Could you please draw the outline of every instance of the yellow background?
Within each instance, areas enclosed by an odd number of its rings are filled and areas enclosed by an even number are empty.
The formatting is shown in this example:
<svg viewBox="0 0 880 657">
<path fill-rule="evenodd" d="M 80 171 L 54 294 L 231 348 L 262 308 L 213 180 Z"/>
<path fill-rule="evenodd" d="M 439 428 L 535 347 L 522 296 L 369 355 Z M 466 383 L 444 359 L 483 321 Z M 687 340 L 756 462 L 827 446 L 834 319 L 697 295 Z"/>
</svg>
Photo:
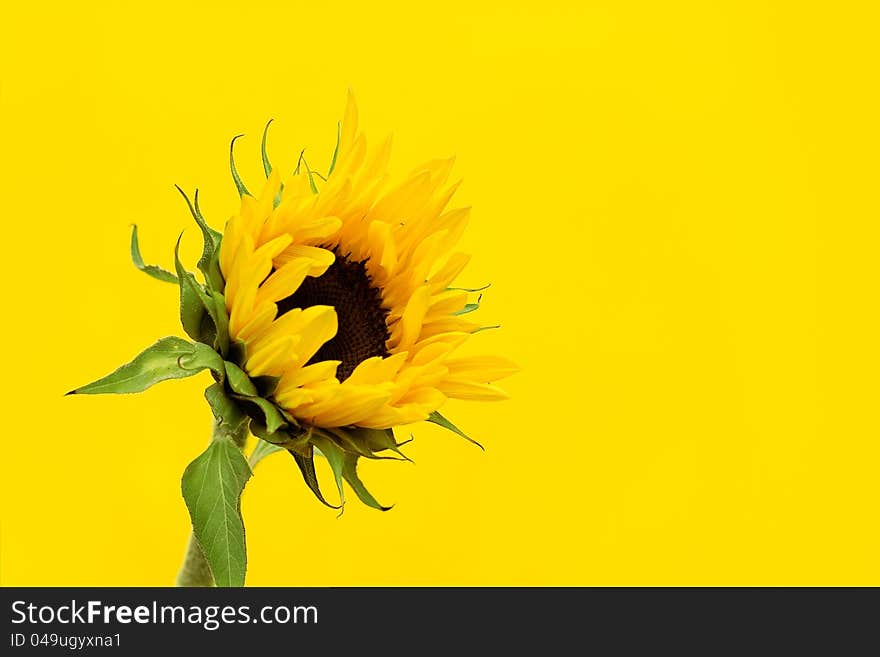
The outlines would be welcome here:
<svg viewBox="0 0 880 657">
<path fill-rule="evenodd" d="M 465 245 L 475 256 L 461 283 L 492 283 L 479 316 L 505 328 L 476 336 L 474 349 L 510 355 L 523 369 L 505 385 L 514 399 L 496 404 L 449 403 L 445 413 L 488 447 L 485 453 L 432 426 L 418 426 L 408 451 L 418 464 L 365 463 L 364 480 L 393 510 L 383 515 L 352 500 L 341 520 L 311 497 L 291 459 L 276 454 L 258 468 L 243 497 L 252 585 L 880 584 L 877 420 L 878 22 L 868 3 L 697 2 L 469 3 L 319 3 L 18 3 L 5 7 L 0 34 L 0 92 L 3 314 L 2 583 L 6 585 L 171 585 L 188 535 L 188 517 L 178 489 L 182 468 L 206 446 L 210 414 L 201 396 L 209 376 L 167 383 L 137 396 L 64 398 L 62 393 L 108 372 L 163 335 L 180 334 L 174 288 L 144 277 L 127 260 L 129 224 L 138 223 L 146 261 L 170 266 L 173 241 L 185 227 L 185 255 L 193 263 L 200 237 L 172 183 L 201 188 L 203 210 L 218 229 L 237 206 L 226 162 L 229 137 L 245 131 L 237 152 L 244 177 L 258 187 L 260 130 L 274 116 L 269 147 L 275 164 L 290 169 L 303 146 L 313 166 L 326 167 L 348 86 L 357 92 L 364 126 L 374 143 L 393 130 L 398 173 L 432 156 L 456 153 L 462 201 L 476 208 Z"/>
</svg>

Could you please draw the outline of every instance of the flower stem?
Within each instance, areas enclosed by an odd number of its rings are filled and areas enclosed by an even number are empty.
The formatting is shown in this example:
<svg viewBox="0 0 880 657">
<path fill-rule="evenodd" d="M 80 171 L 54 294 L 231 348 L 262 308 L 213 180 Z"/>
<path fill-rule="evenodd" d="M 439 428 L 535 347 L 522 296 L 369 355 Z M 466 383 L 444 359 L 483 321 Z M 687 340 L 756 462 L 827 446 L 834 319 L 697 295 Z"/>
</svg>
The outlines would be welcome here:
<svg viewBox="0 0 880 657">
<path fill-rule="evenodd" d="M 194 534 L 191 532 L 183 562 L 177 576 L 176 585 L 180 587 L 211 587 L 215 585 L 210 569 L 203 552 Z M 248 425 L 246 421 L 234 428 L 230 428 L 227 424 L 222 425 L 215 420 L 212 431 L 212 440 L 227 436 L 242 450 L 245 445 L 248 434 Z"/>
</svg>

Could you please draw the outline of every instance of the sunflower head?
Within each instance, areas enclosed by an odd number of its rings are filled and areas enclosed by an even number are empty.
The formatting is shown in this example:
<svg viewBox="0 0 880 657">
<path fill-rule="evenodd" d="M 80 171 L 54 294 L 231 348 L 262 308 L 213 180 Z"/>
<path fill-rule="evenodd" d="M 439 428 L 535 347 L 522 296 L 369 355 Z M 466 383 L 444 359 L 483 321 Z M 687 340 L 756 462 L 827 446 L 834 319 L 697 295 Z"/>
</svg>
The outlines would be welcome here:
<svg viewBox="0 0 880 657">
<path fill-rule="evenodd" d="M 132 259 L 147 274 L 180 284 L 182 324 L 195 344 L 176 353 L 176 366 L 188 373 L 210 368 L 216 381 L 206 394 L 219 424 L 249 424 L 251 432 L 272 446 L 290 451 L 310 488 L 326 504 L 317 483 L 312 459 L 316 450 L 328 458 L 339 488 L 346 479 L 365 503 L 383 509 L 357 479 L 356 466 L 359 457 L 378 458 L 388 449 L 402 456 L 393 428 L 427 419 L 467 437 L 438 411 L 448 398 L 487 401 L 508 397 L 494 382 L 517 370 L 510 361 L 496 356 L 460 357 L 455 351 L 473 335 L 487 327 L 472 319 L 480 303 L 473 290 L 453 286 L 470 257 L 454 249 L 468 223 L 470 208 L 450 206 L 459 182 L 449 182 L 453 158 L 430 160 L 396 182 L 388 174 L 390 139 L 369 150 L 359 127 L 356 104 L 350 95 L 327 173 L 311 170 L 302 153 L 294 171 L 284 178 L 271 164 L 266 147 L 268 124 L 262 138 L 262 160 L 266 179 L 258 193 L 252 194 L 237 172 L 233 155 L 235 138 L 230 148 L 230 167 L 242 204 L 220 234 L 207 225 L 198 206 L 198 193 L 190 209 L 203 234 L 205 247 L 198 265 L 204 284 L 183 268 L 175 252 L 176 275 L 142 263 L 135 229 L 132 235 Z"/>
</svg>

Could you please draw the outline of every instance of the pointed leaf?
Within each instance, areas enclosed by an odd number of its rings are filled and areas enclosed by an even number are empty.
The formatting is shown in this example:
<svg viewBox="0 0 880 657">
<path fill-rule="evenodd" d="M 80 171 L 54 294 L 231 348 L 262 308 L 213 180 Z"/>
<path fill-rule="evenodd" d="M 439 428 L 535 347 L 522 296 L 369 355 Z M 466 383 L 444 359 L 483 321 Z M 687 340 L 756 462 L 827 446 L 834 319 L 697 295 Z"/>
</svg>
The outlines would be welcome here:
<svg viewBox="0 0 880 657">
<path fill-rule="evenodd" d="M 306 446 L 306 454 L 304 455 L 292 450 L 288 450 L 299 467 L 305 482 L 315 495 L 319 501 L 330 508 L 338 509 L 341 508 L 330 503 L 323 497 L 320 489 L 314 465 L 313 456 L 314 451 L 311 445 Z"/>
<path fill-rule="evenodd" d="M 392 508 L 391 506 L 384 506 L 379 503 L 366 488 L 358 476 L 356 471 L 357 466 L 358 456 L 353 454 L 346 454 L 344 458 L 343 469 L 343 476 L 355 492 L 361 501 L 368 506 L 382 511 L 386 511 Z"/>
<path fill-rule="evenodd" d="M 187 466 L 182 479 L 182 492 L 191 517 L 194 534 L 206 558 L 217 586 L 239 587 L 244 585 L 246 569 L 246 554 L 245 531 L 240 511 L 240 497 L 245 485 L 252 473 L 243 454 L 229 437 L 224 436 L 214 440 L 203 453 Z"/>
<path fill-rule="evenodd" d="M 149 347 L 131 361 L 103 378 L 74 390 L 66 394 L 81 394 L 134 393 L 143 391 L 155 384 L 165 380 L 183 378 L 195 375 L 205 369 L 209 369 L 222 372 L 222 360 L 214 350 L 200 343 L 192 343 L 179 337 L 164 337 Z"/>
<path fill-rule="evenodd" d="M 433 411 L 426 421 L 436 424 L 453 432 L 484 450 L 486 449 L 478 442 L 468 436 L 451 422 L 441 415 L 438 411 Z"/>
<path fill-rule="evenodd" d="M 234 156 L 234 145 L 237 139 L 245 135 L 239 134 L 232 139 L 230 146 L 230 167 L 232 176 L 237 189 L 240 196 L 250 195 L 239 174 L 235 165 Z"/>
<path fill-rule="evenodd" d="M 178 283 L 178 279 L 174 274 L 154 265 L 146 265 L 143 260 L 140 252 L 136 225 L 132 225 L 132 231 L 130 245 L 130 253 L 132 261 L 136 268 L 154 278 L 161 281 L 176 284 Z"/>
</svg>

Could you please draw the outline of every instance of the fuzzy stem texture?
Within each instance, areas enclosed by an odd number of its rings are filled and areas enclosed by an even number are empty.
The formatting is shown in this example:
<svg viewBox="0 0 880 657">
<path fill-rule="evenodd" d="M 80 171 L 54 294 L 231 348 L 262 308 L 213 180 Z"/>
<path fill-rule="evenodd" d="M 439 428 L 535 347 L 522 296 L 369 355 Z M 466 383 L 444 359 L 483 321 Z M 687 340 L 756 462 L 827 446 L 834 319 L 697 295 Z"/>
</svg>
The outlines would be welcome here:
<svg viewBox="0 0 880 657">
<path fill-rule="evenodd" d="M 176 585 L 180 587 L 211 587 L 215 586 L 212 574 L 203 552 L 194 534 L 191 532 L 183 562 L 177 576 Z M 244 448 L 248 434 L 248 426 L 246 422 L 233 429 L 229 429 L 227 424 L 221 427 L 219 423 L 215 421 L 213 425 L 212 440 L 225 436 L 229 436 L 240 449 Z"/>
</svg>

